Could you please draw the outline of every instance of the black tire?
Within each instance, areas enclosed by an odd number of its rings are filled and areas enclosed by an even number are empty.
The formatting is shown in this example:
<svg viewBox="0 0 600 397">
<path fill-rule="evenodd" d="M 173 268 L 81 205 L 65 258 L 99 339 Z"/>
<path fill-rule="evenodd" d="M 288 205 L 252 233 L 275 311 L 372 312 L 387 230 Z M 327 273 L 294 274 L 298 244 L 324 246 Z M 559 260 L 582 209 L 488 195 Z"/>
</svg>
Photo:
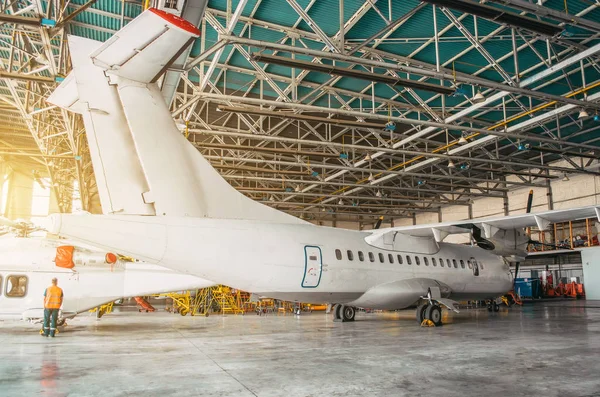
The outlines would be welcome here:
<svg viewBox="0 0 600 397">
<path fill-rule="evenodd" d="M 487 307 L 488 312 L 492 312 L 493 310 L 492 304 L 488 304 Z"/>
<path fill-rule="evenodd" d="M 427 302 L 423 304 L 419 305 L 416 310 L 416 319 L 419 325 L 422 323 L 425 318 L 425 312 L 428 306 Z"/>
<path fill-rule="evenodd" d="M 354 307 L 350 306 L 343 305 L 341 308 L 342 321 L 346 322 L 353 321 L 354 321 L 356 312 L 356 310 Z"/>
<path fill-rule="evenodd" d="M 425 318 L 432 321 L 436 326 L 441 326 L 442 324 L 442 314 L 441 307 L 438 305 L 428 305 L 425 311 Z"/>
<path fill-rule="evenodd" d="M 332 307 L 331 311 L 332 311 L 334 319 L 334 321 L 340 321 L 342 320 L 342 316 L 341 311 L 342 305 L 338 304 L 334 304 Z"/>
<path fill-rule="evenodd" d="M 500 307 L 495 301 L 493 304 L 493 311 L 495 312 L 499 312 L 500 308 Z"/>
</svg>

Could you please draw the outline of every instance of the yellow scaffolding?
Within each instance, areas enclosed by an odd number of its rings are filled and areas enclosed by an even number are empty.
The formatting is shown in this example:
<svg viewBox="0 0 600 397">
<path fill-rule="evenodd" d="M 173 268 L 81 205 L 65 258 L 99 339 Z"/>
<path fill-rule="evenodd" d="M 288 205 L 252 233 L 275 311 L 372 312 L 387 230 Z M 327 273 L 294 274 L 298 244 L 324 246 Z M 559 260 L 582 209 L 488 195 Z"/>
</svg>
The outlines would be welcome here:
<svg viewBox="0 0 600 397">
<path fill-rule="evenodd" d="M 171 298 L 173 301 L 173 310 L 184 316 L 188 314 L 193 312 L 192 307 L 192 300 L 190 291 L 183 291 L 185 292 L 167 293 L 152 295 L 155 297 L 162 297 Z"/>
<path fill-rule="evenodd" d="M 96 313 L 96 318 L 101 318 L 103 315 L 111 313 L 113 309 L 114 303 L 115 302 L 110 302 L 110 303 L 102 305 L 98 307 L 89 310 L 90 313 Z"/>
</svg>

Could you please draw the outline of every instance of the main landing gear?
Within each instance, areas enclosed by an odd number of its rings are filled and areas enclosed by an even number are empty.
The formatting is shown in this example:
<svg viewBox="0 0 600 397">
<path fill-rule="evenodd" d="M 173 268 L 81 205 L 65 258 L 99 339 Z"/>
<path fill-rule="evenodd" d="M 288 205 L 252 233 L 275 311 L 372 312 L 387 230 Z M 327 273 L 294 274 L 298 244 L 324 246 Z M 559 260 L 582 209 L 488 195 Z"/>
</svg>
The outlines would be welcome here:
<svg viewBox="0 0 600 397">
<path fill-rule="evenodd" d="M 436 303 L 431 304 L 428 302 L 418 306 L 416 312 L 416 318 L 418 323 L 422 326 L 442 326 L 442 316 L 441 307 Z"/>
<path fill-rule="evenodd" d="M 356 312 L 356 308 L 352 306 L 337 304 L 331 309 L 334 315 L 334 322 L 347 322 L 354 321 Z"/>
<path fill-rule="evenodd" d="M 500 307 L 496 300 L 492 300 L 488 302 L 487 307 L 487 308 L 489 312 L 498 312 L 500 309 Z"/>
<path fill-rule="evenodd" d="M 425 301 L 417 307 L 416 314 L 417 323 L 422 326 L 442 326 L 442 306 L 444 306 L 451 310 L 455 311 L 456 313 L 460 312 L 456 308 L 457 302 L 441 297 L 440 289 L 436 287 L 428 289 L 427 295 L 420 298 Z"/>
</svg>

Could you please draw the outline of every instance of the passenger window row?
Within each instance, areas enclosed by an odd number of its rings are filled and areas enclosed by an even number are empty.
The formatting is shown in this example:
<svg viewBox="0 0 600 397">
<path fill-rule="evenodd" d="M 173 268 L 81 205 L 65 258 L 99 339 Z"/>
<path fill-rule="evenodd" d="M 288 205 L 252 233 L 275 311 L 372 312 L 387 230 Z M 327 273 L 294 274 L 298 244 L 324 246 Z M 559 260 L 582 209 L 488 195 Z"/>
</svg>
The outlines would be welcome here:
<svg viewBox="0 0 600 397">
<path fill-rule="evenodd" d="M 387 257 L 387 263 L 394 264 L 397 259 L 397 263 L 401 265 L 405 263 L 408 265 L 412 265 L 414 260 L 415 265 L 420 266 L 422 262 L 424 266 L 442 267 L 454 268 L 473 269 L 473 263 L 470 259 L 466 261 L 462 260 L 437 258 L 433 257 L 424 257 L 397 254 L 396 256 L 388 252 Z M 346 250 L 346 257 L 348 261 L 354 261 L 354 254 L 352 250 Z M 337 260 L 343 260 L 343 255 L 341 249 L 335 249 L 335 255 Z M 382 253 L 378 253 L 377 256 L 380 263 L 385 263 L 386 256 Z M 358 251 L 358 260 L 362 262 L 365 261 L 365 256 L 362 251 Z M 372 252 L 368 252 L 367 254 L 370 262 L 375 262 L 375 256 Z M 479 268 L 483 269 L 482 265 L 478 264 Z"/>
</svg>

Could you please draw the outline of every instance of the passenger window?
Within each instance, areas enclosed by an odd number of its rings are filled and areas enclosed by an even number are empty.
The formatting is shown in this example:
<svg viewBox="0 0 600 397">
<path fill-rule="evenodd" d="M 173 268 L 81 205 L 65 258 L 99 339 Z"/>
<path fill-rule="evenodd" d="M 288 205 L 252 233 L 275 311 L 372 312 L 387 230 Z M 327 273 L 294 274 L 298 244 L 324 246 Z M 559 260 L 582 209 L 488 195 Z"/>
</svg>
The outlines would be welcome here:
<svg viewBox="0 0 600 397">
<path fill-rule="evenodd" d="M 480 270 L 483 270 L 484 268 L 483 264 L 479 262 L 478 261 L 478 266 Z"/>
<path fill-rule="evenodd" d="M 437 265 L 436 260 L 433 256 L 432 258 L 432 264 L 435 268 Z"/>
<path fill-rule="evenodd" d="M 463 260 L 460 260 L 460 265 L 463 270 L 465 268 L 465 264 Z"/>
<path fill-rule="evenodd" d="M 6 277 L 6 282 L 5 293 L 6 297 L 15 297 L 17 298 L 26 296 L 27 290 L 28 278 L 24 275 L 10 275 Z"/>
<path fill-rule="evenodd" d="M 446 259 L 446 263 L 448 268 L 449 268 L 453 267 L 451 265 L 450 259 Z"/>
<path fill-rule="evenodd" d="M 469 260 L 468 259 L 467 264 L 469 269 L 472 269 L 473 265 L 471 261 Z"/>
<path fill-rule="evenodd" d="M 381 253 L 378 254 L 380 262 L 383 263 L 385 262 L 384 255 Z"/>
<path fill-rule="evenodd" d="M 353 261 L 354 257 L 353 259 L 353 254 L 351 250 L 347 250 L 347 256 L 349 261 Z"/>
<path fill-rule="evenodd" d="M 415 256 L 415 261 L 416 265 L 420 265 L 420 258 L 417 256 Z"/>
<path fill-rule="evenodd" d="M 390 263 L 393 264 L 394 262 L 393 256 L 392 254 L 388 254 L 388 258 Z"/>
<path fill-rule="evenodd" d="M 424 262 L 425 266 L 429 266 L 429 261 L 427 257 L 424 257 Z"/>
<path fill-rule="evenodd" d="M 408 265 L 411 265 L 412 264 L 411 259 L 411 257 L 407 255 L 406 256 L 406 260 Z"/>
<path fill-rule="evenodd" d="M 454 268 L 458 268 L 458 265 L 456 260 L 454 259 L 452 259 L 452 261 Z"/>
<path fill-rule="evenodd" d="M 362 251 L 358 251 L 358 257 L 361 262 L 364 261 L 364 255 Z"/>
<path fill-rule="evenodd" d="M 443 258 L 439 258 L 440 267 L 444 267 L 444 263 Z"/>
<path fill-rule="evenodd" d="M 375 258 L 373 253 L 371 252 L 368 253 L 369 259 L 372 262 L 376 261 L 375 260 Z"/>
<path fill-rule="evenodd" d="M 2 276 L 0 276 L 0 297 L 2 294 Z"/>
<path fill-rule="evenodd" d="M 336 259 L 338 260 L 342 260 L 342 254 L 340 250 L 338 249 L 335 250 Z"/>
<path fill-rule="evenodd" d="M 403 260 L 402 255 L 398 254 L 397 256 L 398 262 L 401 266 L 403 264 Z"/>
</svg>

